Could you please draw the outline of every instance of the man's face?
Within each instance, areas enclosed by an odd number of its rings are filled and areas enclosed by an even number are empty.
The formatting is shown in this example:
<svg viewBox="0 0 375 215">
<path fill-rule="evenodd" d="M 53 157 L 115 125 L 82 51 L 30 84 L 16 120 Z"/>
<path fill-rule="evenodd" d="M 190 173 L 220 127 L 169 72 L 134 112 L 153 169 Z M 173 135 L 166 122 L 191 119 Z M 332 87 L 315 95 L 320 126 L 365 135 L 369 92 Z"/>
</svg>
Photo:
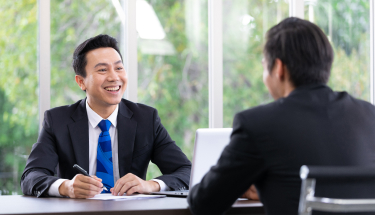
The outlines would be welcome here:
<svg viewBox="0 0 375 215">
<path fill-rule="evenodd" d="M 269 71 L 268 68 L 268 63 L 266 59 L 264 58 L 262 59 L 263 71 L 263 81 L 272 97 L 276 100 L 281 97 L 280 92 L 280 84 L 278 79 L 277 79 L 274 71 Z"/>
<path fill-rule="evenodd" d="M 86 76 L 83 80 L 80 86 L 82 90 L 86 90 L 86 93 L 88 98 L 88 102 L 90 106 L 101 107 L 105 108 L 111 106 L 116 105 L 120 102 L 127 85 L 127 75 L 124 69 L 121 58 L 119 54 L 114 48 L 100 48 L 89 51 L 86 55 L 87 64 L 85 68 L 86 72 Z"/>
</svg>

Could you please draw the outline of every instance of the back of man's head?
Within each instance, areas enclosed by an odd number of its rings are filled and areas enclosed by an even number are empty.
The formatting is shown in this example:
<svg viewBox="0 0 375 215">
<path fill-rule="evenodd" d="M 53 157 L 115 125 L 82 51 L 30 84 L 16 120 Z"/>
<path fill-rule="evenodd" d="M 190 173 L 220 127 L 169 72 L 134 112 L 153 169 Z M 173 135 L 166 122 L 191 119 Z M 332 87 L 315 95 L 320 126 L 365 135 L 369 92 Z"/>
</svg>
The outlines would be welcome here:
<svg viewBox="0 0 375 215">
<path fill-rule="evenodd" d="M 73 56 L 73 63 L 72 63 L 74 71 L 75 71 L 76 75 L 79 75 L 85 78 L 86 77 L 86 73 L 85 68 L 87 64 L 86 54 L 90 51 L 96 49 L 101 48 L 105 48 L 107 47 L 115 49 L 119 54 L 121 58 L 122 60 L 122 58 L 121 54 L 117 45 L 117 40 L 114 38 L 108 35 L 103 35 L 101 34 L 94 37 L 88 39 L 79 45 L 75 50 Z"/>
<path fill-rule="evenodd" d="M 327 37 L 319 27 L 308 21 L 293 17 L 284 20 L 269 30 L 266 36 L 266 43 L 264 49 L 264 55 L 268 65 L 268 71 L 271 72 L 275 62 L 275 59 L 280 59 L 286 66 L 290 74 L 291 81 L 295 87 L 308 84 L 319 83 L 327 83 L 330 75 L 330 71 L 334 56 L 333 50 Z"/>
</svg>

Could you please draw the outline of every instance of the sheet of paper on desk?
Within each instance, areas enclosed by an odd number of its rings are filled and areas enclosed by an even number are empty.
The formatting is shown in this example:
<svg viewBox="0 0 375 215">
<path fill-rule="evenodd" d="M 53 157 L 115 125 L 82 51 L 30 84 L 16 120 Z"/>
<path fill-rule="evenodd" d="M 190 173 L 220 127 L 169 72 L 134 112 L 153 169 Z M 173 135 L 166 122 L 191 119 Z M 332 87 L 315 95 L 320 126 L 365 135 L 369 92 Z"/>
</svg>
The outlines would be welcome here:
<svg viewBox="0 0 375 215">
<path fill-rule="evenodd" d="M 143 199 L 158 198 L 162 198 L 167 196 L 165 195 L 152 195 L 138 194 L 127 196 L 126 195 L 120 196 L 113 196 L 112 194 L 108 193 L 106 194 L 99 194 L 92 198 L 88 198 L 88 199 L 99 200 L 126 200 Z"/>
</svg>

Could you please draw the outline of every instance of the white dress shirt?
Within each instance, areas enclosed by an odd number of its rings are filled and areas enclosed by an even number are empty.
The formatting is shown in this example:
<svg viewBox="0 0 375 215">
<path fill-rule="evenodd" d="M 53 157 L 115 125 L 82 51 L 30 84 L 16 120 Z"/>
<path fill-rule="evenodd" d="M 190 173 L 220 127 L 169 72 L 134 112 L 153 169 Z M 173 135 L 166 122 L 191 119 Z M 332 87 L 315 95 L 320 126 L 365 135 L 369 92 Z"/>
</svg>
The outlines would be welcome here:
<svg viewBox="0 0 375 215">
<path fill-rule="evenodd" d="M 88 171 L 89 175 L 96 175 L 97 159 L 97 149 L 99 136 L 102 131 L 101 130 L 98 125 L 103 119 L 102 117 L 98 115 L 94 110 L 93 112 L 86 99 L 86 107 L 89 124 L 89 169 Z M 119 178 L 120 180 L 118 161 L 118 145 L 117 126 L 118 104 L 113 113 L 107 118 L 111 123 L 109 130 L 110 138 L 111 136 L 112 156 L 113 168 L 114 184 Z M 59 190 L 60 185 L 67 179 L 58 179 L 49 187 L 48 193 L 50 196 L 54 196 L 61 197 Z M 166 191 L 171 189 L 161 180 L 157 179 L 151 179 L 158 183 L 160 187 L 160 191 Z"/>
</svg>

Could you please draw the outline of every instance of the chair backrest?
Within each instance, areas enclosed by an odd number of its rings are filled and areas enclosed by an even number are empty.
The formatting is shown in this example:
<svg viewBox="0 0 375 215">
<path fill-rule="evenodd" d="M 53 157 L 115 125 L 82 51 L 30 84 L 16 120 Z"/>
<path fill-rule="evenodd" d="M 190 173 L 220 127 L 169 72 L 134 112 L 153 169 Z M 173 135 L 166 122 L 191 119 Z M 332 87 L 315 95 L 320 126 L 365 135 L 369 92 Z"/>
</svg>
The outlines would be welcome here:
<svg viewBox="0 0 375 215">
<path fill-rule="evenodd" d="M 348 198 L 340 199 L 336 198 L 318 197 L 315 196 L 315 190 L 316 180 L 320 181 L 328 182 L 332 184 L 336 183 L 340 185 L 346 184 L 350 184 L 352 185 L 358 183 L 367 185 L 370 184 L 372 188 L 375 187 L 375 167 L 371 167 L 349 166 L 341 167 L 333 166 L 335 167 L 306 166 L 302 166 L 300 170 L 300 175 L 302 182 L 301 192 L 299 206 L 299 215 L 311 215 L 312 210 L 330 212 L 375 212 L 375 199 L 366 198 L 370 195 L 365 194 L 365 198 L 346 199 Z M 375 198 L 375 190 L 371 189 L 370 192 L 364 192 L 367 193 L 373 193 Z M 347 191 L 349 196 L 352 192 Z M 341 189 L 345 189 L 345 185 L 344 187 Z"/>
</svg>

